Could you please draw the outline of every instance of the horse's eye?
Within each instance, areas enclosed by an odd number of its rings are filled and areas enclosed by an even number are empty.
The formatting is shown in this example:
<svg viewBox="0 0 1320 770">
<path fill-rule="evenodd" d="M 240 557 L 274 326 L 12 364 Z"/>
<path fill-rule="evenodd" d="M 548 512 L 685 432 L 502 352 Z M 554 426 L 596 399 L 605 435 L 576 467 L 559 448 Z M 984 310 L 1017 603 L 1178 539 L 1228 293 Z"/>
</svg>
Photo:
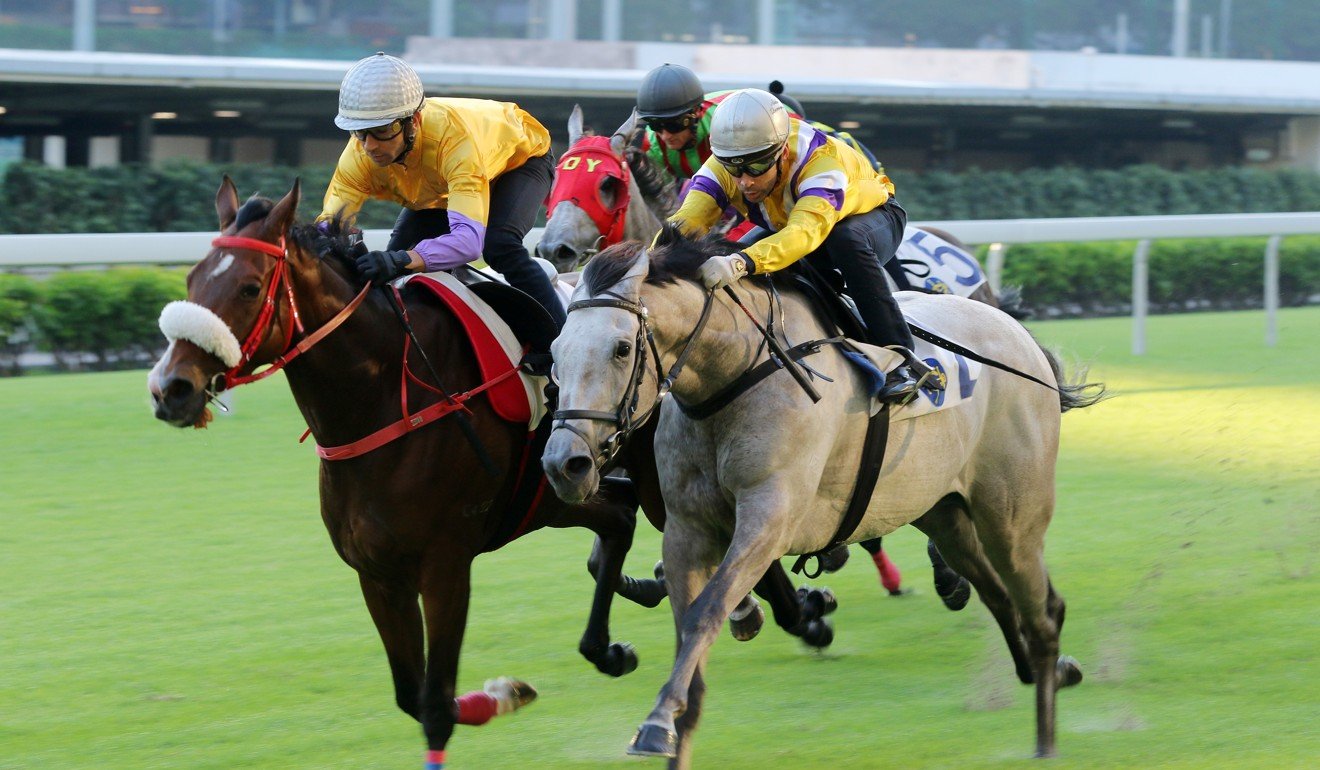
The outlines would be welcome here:
<svg viewBox="0 0 1320 770">
<path fill-rule="evenodd" d="M 632 345 L 626 341 L 620 341 L 616 343 L 615 354 L 617 358 L 625 358 L 631 355 Z"/>
<path fill-rule="evenodd" d="M 261 291 L 260 285 L 256 283 L 244 284 L 239 293 L 241 298 L 245 300 L 253 300 L 259 298 Z"/>
</svg>

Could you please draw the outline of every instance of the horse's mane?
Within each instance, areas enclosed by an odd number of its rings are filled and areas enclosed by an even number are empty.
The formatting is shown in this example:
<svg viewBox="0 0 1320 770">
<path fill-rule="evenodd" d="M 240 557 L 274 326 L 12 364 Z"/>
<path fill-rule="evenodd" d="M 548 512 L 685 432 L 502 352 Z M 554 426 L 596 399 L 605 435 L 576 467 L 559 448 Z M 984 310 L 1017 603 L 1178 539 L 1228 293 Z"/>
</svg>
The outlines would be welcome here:
<svg viewBox="0 0 1320 770">
<path fill-rule="evenodd" d="M 730 254 L 738 250 L 739 244 L 716 235 L 694 238 L 684 235 L 676 224 L 666 223 L 657 237 L 656 246 L 649 251 L 650 267 L 646 282 L 652 284 L 672 283 L 679 279 L 695 280 L 697 269 L 710 257 Z M 637 241 L 628 241 L 605 248 L 591 259 L 584 270 L 582 279 L 588 291 L 593 295 L 615 286 L 636 263 L 643 251 L 643 245 Z"/>
<path fill-rule="evenodd" d="M 672 213 L 678 206 L 678 183 L 662 171 L 653 163 L 650 157 L 637 146 L 631 144 L 624 149 L 624 160 L 628 165 L 643 197 L 661 219 Z"/>
<path fill-rule="evenodd" d="M 337 215 L 323 223 L 311 223 L 295 225 L 290 231 L 290 237 L 300 247 L 314 254 L 319 258 L 339 265 L 347 276 L 357 280 L 357 274 L 354 263 L 355 257 L 367 249 L 359 236 L 360 232 L 350 226 L 349 222 L 341 215 Z"/>
</svg>

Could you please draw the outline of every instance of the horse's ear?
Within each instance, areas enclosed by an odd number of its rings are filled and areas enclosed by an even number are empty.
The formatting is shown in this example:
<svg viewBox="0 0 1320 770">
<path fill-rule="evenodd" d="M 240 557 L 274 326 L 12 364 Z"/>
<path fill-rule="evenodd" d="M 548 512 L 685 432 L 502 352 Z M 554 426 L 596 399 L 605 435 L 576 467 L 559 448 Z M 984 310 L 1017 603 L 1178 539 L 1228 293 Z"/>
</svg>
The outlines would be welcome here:
<svg viewBox="0 0 1320 770">
<path fill-rule="evenodd" d="M 266 218 L 266 233 L 272 240 L 281 236 L 293 225 L 300 199 L 300 178 L 295 178 L 291 189 L 272 209 L 270 213 Z"/>
<path fill-rule="evenodd" d="M 583 113 L 580 105 L 575 104 L 568 121 L 568 143 L 569 147 L 574 146 L 582 138 L 583 132 Z"/>
<path fill-rule="evenodd" d="M 622 158 L 625 149 L 632 139 L 637 129 L 638 119 L 638 114 L 635 107 L 630 116 L 614 133 L 611 137 L 610 144 L 612 150 L 616 156 Z"/>
<path fill-rule="evenodd" d="M 232 180 L 227 174 L 223 176 L 222 183 L 217 193 L 216 200 L 216 207 L 219 223 L 219 229 L 222 233 L 235 221 L 239 207 L 237 191 Z"/>
</svg>

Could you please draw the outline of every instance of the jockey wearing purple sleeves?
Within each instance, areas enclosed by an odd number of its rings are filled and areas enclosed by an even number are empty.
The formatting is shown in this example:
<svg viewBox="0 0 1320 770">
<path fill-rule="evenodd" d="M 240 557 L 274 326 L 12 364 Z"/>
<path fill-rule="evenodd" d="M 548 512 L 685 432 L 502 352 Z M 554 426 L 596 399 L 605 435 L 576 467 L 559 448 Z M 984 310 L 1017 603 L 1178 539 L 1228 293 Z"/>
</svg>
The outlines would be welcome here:
<svg viewBox="0 0 1320 770">
<path fill-rule="evenodd" d="M 358 272 L 367 279 L 381 284 L 410 271 L 450 269 L 483 258 L 511 283 L 541 303 L 560 327 L 565 313 L 543 270 L 533 262 L 522 242 L 550 188 L 553 173 L 548 130 L 516 104 L 476 99 L 425 98 L 419 76 L 403 60 L 379 53 L 358 62 L 342 80 L 336 125 L 352 133 L 324 197 L 321 219 L 355 216 L 367 198 L 391 200 L 403 205 L 386 251 L 370 252 L 358 258 Z"/>
<path fill-rule="evenodd" d="M 769 92 L 746 88 L 726 96 L 713 118 L 710 137 L 712 154 L 694 178 L 689 194 L 670 220 L 690 235 L 710 231 L 728 205 L 771 234 L 733 255 L 712 257 L 698 272 L 708 289 L 730 284 L 750 273 L 778 271 L 805 257 L 818 267 L 840 272 L 874 343 L 899 348 L 907 362 L 891 373 L 880 395 L 887 401 L 904 402 L 914 397 L 930 371 L 911 354 L 912 336 L 885 280 L 883 264 L 894 257 L 906 222 L 906 212 L 893 200 L 894 184 L 865 158 L 842 141 L 788 115 L 784 106 Z"/>
</svg>

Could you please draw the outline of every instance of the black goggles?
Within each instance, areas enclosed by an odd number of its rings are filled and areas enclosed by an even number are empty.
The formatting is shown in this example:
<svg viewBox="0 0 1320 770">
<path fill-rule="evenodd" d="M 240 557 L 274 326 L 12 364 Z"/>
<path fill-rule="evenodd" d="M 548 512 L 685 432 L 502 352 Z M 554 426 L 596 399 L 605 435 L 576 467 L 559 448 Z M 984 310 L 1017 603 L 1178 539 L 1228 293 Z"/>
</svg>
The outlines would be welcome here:
<svg viewBox="0 0 1320 770">
<path fill-rule="evenodd" d="M 746 156 L 725 159 L 715 155 L 718 163 L 733 177 L 749 176 L 754 178 L 762 176 L 777 164 L 783 148 L 775 147 L 757 156 Z"/>
<path fill-rule="evenodd" d="M 354 130 L 350 131 L 353 137 L 362 142 L 365 142 L 368 136 L 382 142 L 391 140 L 398 136 L 404 129 L 404 119 L 397 119 L 385 125 L 363 129 Z"/>
<path fill-rule="evenodd" d="M 697 120 L 691 112 L 677 117 L 665 118 L 653 117 L 643 118 L 646 125 L 654 131 L 658 132 L 663 131 L 669 133 L 679 133 L 691 127 Z"/>
</svg>

